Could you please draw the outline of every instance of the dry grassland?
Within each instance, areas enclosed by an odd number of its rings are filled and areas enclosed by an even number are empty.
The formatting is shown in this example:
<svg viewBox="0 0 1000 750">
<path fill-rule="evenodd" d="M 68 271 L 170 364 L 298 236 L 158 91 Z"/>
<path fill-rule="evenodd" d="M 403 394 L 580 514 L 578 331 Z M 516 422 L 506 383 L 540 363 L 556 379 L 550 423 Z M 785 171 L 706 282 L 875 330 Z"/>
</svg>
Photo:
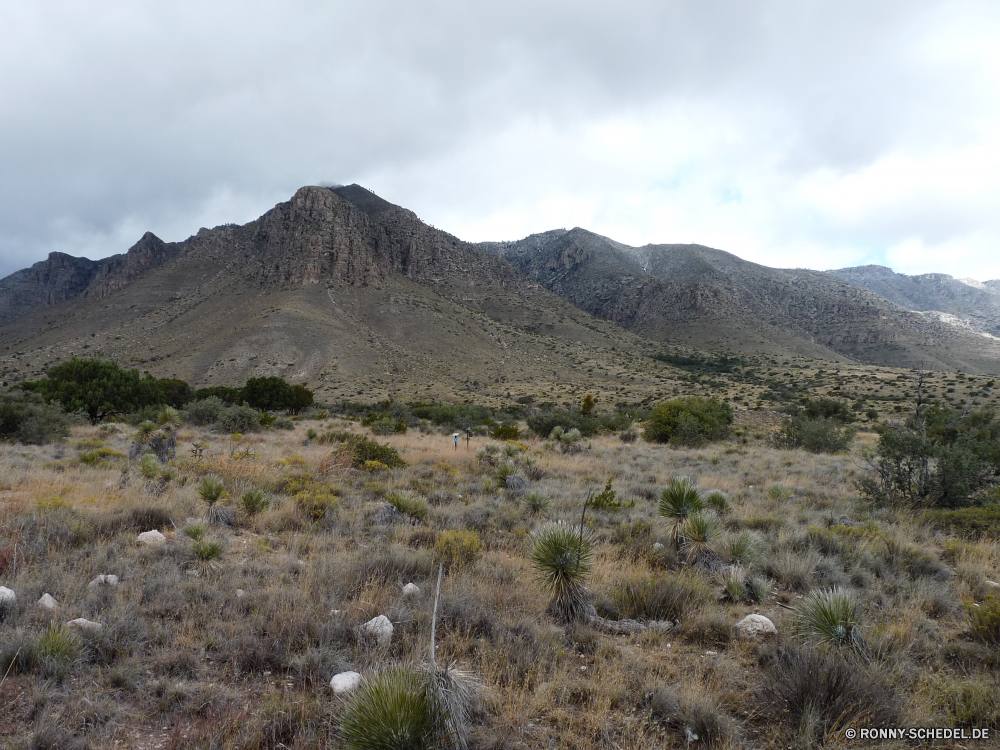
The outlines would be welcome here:
<svg viewBox="0 0 1000 750">
<path fill-rule="evenodd" d="M 15 748 L 339 748 L 339 720 L 345 702 L 327 686 L 332 675 L 349 669 L 368 674 L 386 663 L 422 660 L 428 653 L 434 582 L 450 531 L 472 531 L 479 540 L 453 554 L 442 587 L 437 639 L 437 660 L 457 662 L 484 682 L 489 694 L 476 713 L 470 744 L 476 748 L 855 747 L 841 732 L 889 716 L 897 725 L 991 727 L 1000 732 L 999 646 L 973 639 L 967 612 L 986 600 L 1000 568 L 997 540 L 950 540 L 907 515 L 861 505 L 852 482 L 863 468 L 859 450 L 874 437 L 862 434 L 851 455 L 825 456 L 772 449 L 755 437 L 690 451 L 599 437 L 571 455 L 544 441 L 529 441 L 510 459 L 549 505 L 540 511 L 496 485 L 495 468 L 476 459 L 482 437 L 455 450 L 448 436 L 417 431 L 382 439 L 398 449 L 408 467 L 368 472 L 349 468 L 329 444 L 305 439 L 306 428 L 366 430 L 332 419 L 239 439 L 182 427 L 173 476 L 149 478 L 114 454 L 82 463 L 80 456 L 104 449 L 127 455 L 130 429 L 78 428 L 62 446 L 0 448 L 0 584 L 17 592 L 17 605 L 1 622 L 0 746 Z M 586 514 L 597 543 L 594 569 L 587 583 L 599 614 L 678 621 L 674 631 L 610 635 L 586 624 L 563 626 L 552 619 L 530 561 L 532 531 L 551 519 L 578 525 L 584 499 L 609 481 L 625 507 Z M 686 565 L 656 504 L 665 484 L 682 474 L 730 498 L 708 564 Z M 855 593 L 867 656 L 847 646 L 806 646 L 793 634 L 797 608 L 810 593 L 836 586 Z M 725 540 L 749 531 L 759 548 L 747 571 L 771 582 L 762 602 L 735 602 L 724 597 Z M 200 528 L 206 509 L 195 488 L 207 474 L 224 480 L 236 525 Z M 404 489 L 427 502 L 426 517 L 372 523 L 387 497 Z M 737 638 L 732 626 L 751 612 L 773 620 L 779 634 L 758 642 Z M 391 644 L 381 648 L 359 635 L 359 625 L 382 613 L 396 625 Z M 241 509 L 240 498 L 250 488 L 264 489 L 271 506 L 251 517 Z M 63 624 L 79 616 L 103 624 L 101 633 L 74 632 Z M 135 538 L 153 527 L 167 536 L 163 546 L 143 547 Z M 222 544 L 215 560 L 185 531 Z M 88 587 L 102 573 L 120 576 L 118 587 Z M 59 602 L 54 614 L 34 604 L 46 592 Z M 415 598 L 404 598 L 400 588 L 411 580 L 422 589 Z M 844 672 L 832 686 L 812 673 L 832 674 Z M 208 445 L 200 459 L 189 450 L 199 440 Z"/>
</svg>

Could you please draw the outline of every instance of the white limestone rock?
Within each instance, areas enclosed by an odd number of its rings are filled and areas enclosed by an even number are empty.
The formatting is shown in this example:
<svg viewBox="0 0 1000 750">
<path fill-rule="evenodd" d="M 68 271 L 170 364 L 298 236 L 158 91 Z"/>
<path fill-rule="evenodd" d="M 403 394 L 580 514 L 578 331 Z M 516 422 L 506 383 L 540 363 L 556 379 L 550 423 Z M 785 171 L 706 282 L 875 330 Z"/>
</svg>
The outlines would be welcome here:
<svg viewBox="0 0 1000 750">
<path fill-rule="evenodd" d="M 77 618 L 66 623 L 68 627 L 72 627 L 84 631 L 94 633 L 100 633 L 103 629 L 103 624 L 85 619 L 86 618 Z"/>
<path fill-rule="evenodd" d="M 415 583 L 410 582 L 405 585 L 402 589 L 403 595 L 407 597 L 415 597 L 419 595 L 421 591 L 419 587 Z"/>
<path fill-rule="evenodd" d="M 94 578 L 87 586 L 92 589 L 103 586 L 118 587 L 120 580 L 118 576 L 113 574 L 102 574 Z"/>
<path fill-rule="evenodd" d="M 394 630 L 393 623 L 384 615 L 379 615 L 361 626 L 362 632 L 374 638 L 379 646 L 385 646 L 390 643 Z"/>
<path fill-rule="evenodd" d="M 239 588 L 235 590 L 235 595 L 237 599 L 241 599 L 247 596 L 247 592 L 244 590 L 240 588 Z"/>
<path fill-rule="evenodd" d="M 51 611 L 55 611 L 58 605 L 58 603 L 52 595 L 48 593 L 44 593 L 37 602 L 36 605 L 41 608 Z"/>
<path fill-rule="evenodd" d="M 166 538 L 162 533 L 157 530 L 151 530 L 138 534 L 137 541 L 148 546 L 158 546 L 162 545 L 166 542 Z"/>
<path fill-rule="evenodd" d="M 740 637 L 748 639 L 757 639 L 778 633 L 776 627 L 770 619 L 762 615 L 756 614 L 749 614 L 734 626 L 736 634 Z"/>
<path fill-rule="evenodd" d="M 352 671 L 346 671 L 333 676 L 330 682 L 330 686 L 335 694 L 348 694 L 357 688 L 360 684 L 362 680 L 362 676 L 358 672 Z"/>
<path fill-rule="evenodd" d="M 15 609 L 17 604 L 17 598 L 14 591 L 4 586 L 0 586 L 0 620 Z"/>
</svg>

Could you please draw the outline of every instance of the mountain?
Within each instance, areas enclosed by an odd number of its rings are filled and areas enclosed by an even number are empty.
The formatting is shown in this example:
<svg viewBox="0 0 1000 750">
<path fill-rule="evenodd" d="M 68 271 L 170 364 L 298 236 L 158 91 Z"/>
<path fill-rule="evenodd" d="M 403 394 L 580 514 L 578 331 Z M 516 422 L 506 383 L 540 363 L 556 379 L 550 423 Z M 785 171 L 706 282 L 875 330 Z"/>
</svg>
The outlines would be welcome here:
<svg viewBox="0 0 1000 750">
<path fill-rule="evenodd" d="M 981 282 L 968 279 L 956 279 L 947 274 L 933 273 L 912 276 L 897 273 L 890 269 L 876 264 L 828 271 L 833 276 L 869 290 L 903 307 L 923 313 L 926 317 L 944 321 L 977 332 L 1000 337 L 1000 280 Z"/>
<path fill-rule="evenodd" d="M 822 272 L 798 269 L 774 269 L 745 261 L 730 253 L 698 245 L 663 244 L 634 248 L 576 227 L 533 235 L 515 242 L 481 243 L 480 247 L 508 260 L 530 278 L 589 313 L 654 341 L 718 351 L 802 356 L 825 359 L 850 359 L 875 365 L 1000 372 L 1000 343 L 917 313 L 856 284 Z"/>
<path fill-rule="evenodd" d="M 59 255 L 0 281 L 0 307 L 8 317 L 0 332 L 0 377 L 8 381 L 39 376 L 47 366 L 72 356 L 100 356 L 200 385 L 241 383 L 249 376 L 277 375 L 315 387 L 325 399 L 394 394 L 453 396 L 462 393 L 505 393 L 510 382 L 530 382 L 539 393 L 576 399 L 575 390 L 606 381 L 621 382 L 621 368 L 635 366 L 630 383 L 639 392 L 655 378 L 643 374 L 642 355 L 651 351 L 648 343 L 595 319 L 531 281 L 504 260 L 421 222 L 412 212 L 388 202 L 357 185 L 336 188 L 306 187 L 253 222 L 206 229 L 179 243 L 165 243 L 149 233 L 124 255 L 96 262 Z"/>
</svg>

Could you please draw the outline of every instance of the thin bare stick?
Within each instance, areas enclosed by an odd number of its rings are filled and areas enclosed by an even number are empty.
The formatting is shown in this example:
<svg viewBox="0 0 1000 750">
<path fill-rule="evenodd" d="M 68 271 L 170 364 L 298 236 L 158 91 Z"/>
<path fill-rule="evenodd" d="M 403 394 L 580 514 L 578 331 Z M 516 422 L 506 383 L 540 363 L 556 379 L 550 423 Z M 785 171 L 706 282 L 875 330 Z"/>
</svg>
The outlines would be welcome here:
<svg viewBox="0 0 1000 750">
<path fill-rule="evenodd" d="M 577 566 L 579 567 L 582 556 L 582 552 L 584 541 L 584 524 L 586 511 L 593 494 L 593 489 L 591 489 L 585 502 L 581 516 L 581 522 L 579 538 L 578 555 Z"/>
<path fill-rule="evenodd" d="M 439 570 L 432 618 L 431 639 L 430 646 L 430 663 L 432 670 L 436 670 L 435 651 L 435 642 L 436 620 L 440 591 L 441 582 L 443 571 L 443 562 L 439 566 Z"/>
</svg>

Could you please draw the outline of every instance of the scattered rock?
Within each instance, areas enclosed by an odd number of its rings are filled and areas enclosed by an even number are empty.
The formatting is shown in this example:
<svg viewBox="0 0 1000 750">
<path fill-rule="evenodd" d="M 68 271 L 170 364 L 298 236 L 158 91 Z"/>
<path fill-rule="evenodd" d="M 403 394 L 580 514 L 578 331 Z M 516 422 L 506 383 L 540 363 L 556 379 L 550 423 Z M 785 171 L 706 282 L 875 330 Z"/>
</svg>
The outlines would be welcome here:
<svg viewBox="0 0 1000 750">
<path fill-rule="evenodd" d="M 385 503 L 373 515 L 371 521 L 373 525 L 386 525 L 394 523 L 401 519 L 402 514 L 393 504 Z"/>
<path fill-rule="evenodd" d="M 663 550 L 664 546 L 662 543 L 656 542 L 652 544 L 652 549 L 655 551 Z"/>
<path fill-rule="evenodd" d="M 986 579 L 984 583 L 988 586 L 996 588 L 1000 588 L 1000 583 L 990 580 Z"/>
<path fill-rule="evenodd" d="M 15 609 L 17 601 L 16 595 L 14 591 L 4 586 L 0 586 L 0 619 L 3 619 L 4 617 Z"/>
<path fill-rule="evenodd" d="M 421 590 L 416 584 L 410 582 L 405 585 L 402 590 L 403 595 L 407 597 L 414 597 L 419 595 Z"/>
<path fill-rule="evenodd" d="M 54 611 L 57 607 L 58 603 L 50 593 L 44 593 L 36 603 L 37 606 L 50 611 Z"/>
<path fill-rule="evenodd" d="M 106 585 L 113 587 L 117 587 L 119 584 L 119 576 L 112 574 L 103 574 L 97 576 L 88 584 L 89 588 L 95 588 Z"/>
<path fill-rule="evenodd" d="M 704 652 L 704 655 L 709 656 L 713 656 L 718 655 L 718 652 L 713 650 L 708 650 Z"/>
<path fill-rule="evenodd" d="M 103 624 L 91 621 L 84 618 L 77 618 L 66 623 L 68 627 L 73 627 L 85 631 L 93 633 L 100 633 L 103 629 Z"/>
<path fill-rule="evenodd" d="M 388 645 L 391 640 L 393 634 L 394 628 L 390 620 L 384 615 L 379 615 L 361 626 L 362 632 L 373 637 L 380 646 Z"/>
<path fill-rule="evenodd" d="M 166 538 L 162 533 L 157 530 L 150 530 L 139 534 L 137 538 L 138 542 L 151 546 L 158 546 L 163 544 L 166 542 Z"/>
<path fill-rule="evenodd" d="M 738 636 L 749 639 L 755 639 L 778 633 L 777 630 L 771 619 L 759 614 L 749 614 L 734 626 L 735 631 Z"/>
<path fill-rule="evenodd" d="M 842 515 L 838 520 L 837 524 L 843 526 L 850 526 L 851 524 L 849 517 L 846 515 Z"/>
<path fill-rule="evenodd" d="M 239 588 L 235 590 L 235 595 L 237 599 L 241 599 L 247 596 L 247 592 L 244 590 L 240 588 Z"/>
<path fill-rule="evenodd" d="M 335 694 L 346 694 L 351 692 L 361 684 L 362 677 L 358 672 L 352 671 L 347 671 L 334 675 L 330 682 L 330 686 Z"/>
</svg>

